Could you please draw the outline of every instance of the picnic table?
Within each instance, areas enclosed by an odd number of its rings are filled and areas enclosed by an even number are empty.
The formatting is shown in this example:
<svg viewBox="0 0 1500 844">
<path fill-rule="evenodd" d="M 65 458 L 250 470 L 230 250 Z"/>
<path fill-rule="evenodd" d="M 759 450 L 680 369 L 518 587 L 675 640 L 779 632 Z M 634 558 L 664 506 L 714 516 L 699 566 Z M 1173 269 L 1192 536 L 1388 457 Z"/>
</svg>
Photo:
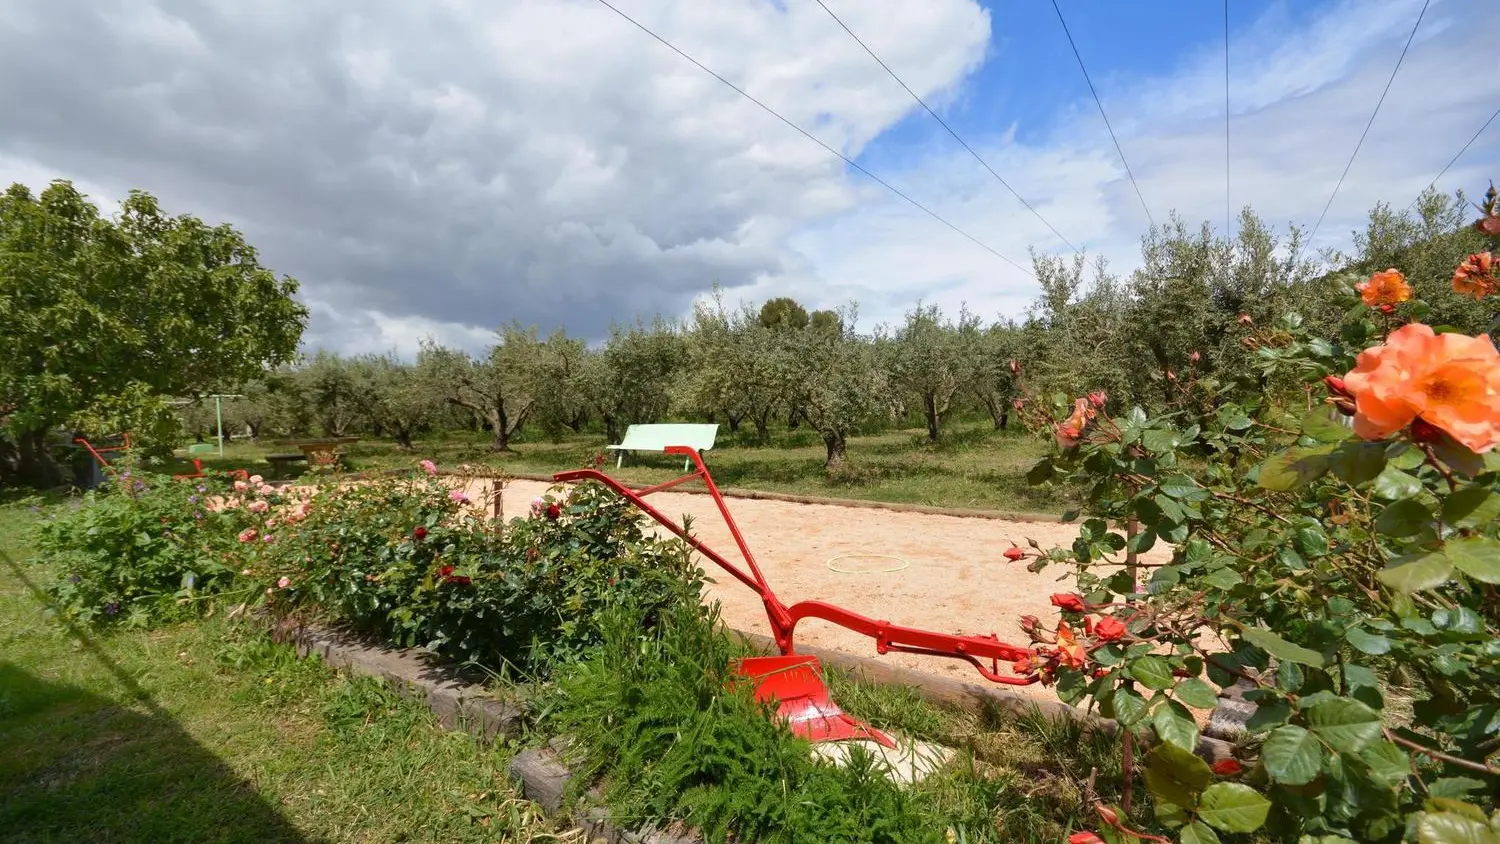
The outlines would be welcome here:
<svg viewBox="0 0 1500 844">
<path fill-rule="evenodd" d="M 294 462 L 306 460 L 310 466 L 332 466 L 337 463 L 344 446 L 358 441 L 359 437 L 334 437 L 326 438 L 283 440 L 273 441 L 274 445 L 300 449 L 298 452 L 267 455 L 266 458 L 278 475 Z"/>
</svg>

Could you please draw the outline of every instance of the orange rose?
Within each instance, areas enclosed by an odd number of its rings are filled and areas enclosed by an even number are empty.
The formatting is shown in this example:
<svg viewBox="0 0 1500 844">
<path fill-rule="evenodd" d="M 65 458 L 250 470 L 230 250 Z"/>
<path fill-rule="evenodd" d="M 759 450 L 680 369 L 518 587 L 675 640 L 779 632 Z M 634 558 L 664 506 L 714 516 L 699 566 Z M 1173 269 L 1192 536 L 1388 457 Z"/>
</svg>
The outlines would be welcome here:
<svg viewBox="0 0 1500 844">
<path fill-rule="evenodd" d="M 1355 369 L 1343 378 L 1356 403 L 1355 432 L 1367 439 L 1383 439 L 1419 420 L 1433 425 L 1477 453 L 1488 452 L 1500 443 L 1500 354 L 1487 334 L 1473 337 L 1452 333 L 1437 335 L 1425 324 L 1411 323 L 1391 333 L 1385 344 L 1360 352 Z"/>
<path fill-rule="evenodd" d="M 1055 435 L 1059 446 L 1065 449 L 1077 446 L 1090 419 L 1094 417 L 1094 412 L 1086 398 L 1080 398 L 1075 401 L 1074 411 L 1068 419 L 1055 427 Z"/>
<path fill-rule="evenodd" d="M 1367 281 L 1356 286 L 1364 303 L 1368 306 L 1373 307 L 1398 304 L 1410 300 L 1412 291 L 1400 271 L 1392 268 L 1382 272 L 1375 273 Z"/>
<path fill-rule="evenodd" d="M 1492 274 L 1493 260 L 1492 252 L 1470 254 L 1457 269 L 1452 280 L 1452 289 L 1461 295 L 1471 296 L 1477 300 L 1495 291 L 1496 280 Z"/>
</svg>

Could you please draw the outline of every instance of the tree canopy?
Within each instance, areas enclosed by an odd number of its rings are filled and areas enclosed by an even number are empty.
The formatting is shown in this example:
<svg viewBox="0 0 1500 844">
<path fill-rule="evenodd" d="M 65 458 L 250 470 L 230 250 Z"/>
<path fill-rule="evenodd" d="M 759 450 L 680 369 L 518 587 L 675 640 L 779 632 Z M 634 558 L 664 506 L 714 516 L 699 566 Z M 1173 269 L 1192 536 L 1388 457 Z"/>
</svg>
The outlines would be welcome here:
<svg viewBox="0 0 1500 844">
<path fill-rule="evenodd" d="M 60 477 L 47 451 L 48 433 L 60 426 L 82 427 L 98 436 L 130 427 L 144 434 L 162 414 L 164 396 L 188 396 L 240 383 L 294 357 L 307 319 L 307 310 L 293 298 L 299 283 L 287 275 L 279 278 L 260 264 L 256 251 L 229 225 L 210 226 L 190 215 L 168 216 L 150 194 L 132 190 L 114 217 L 104 217 L 70 182 L 58 180 L 37 195 L 18 182 L 0 197 L 0 354 L 0 476 L 19 476 L 32 483 L 50 484 Z"/>
</svg>

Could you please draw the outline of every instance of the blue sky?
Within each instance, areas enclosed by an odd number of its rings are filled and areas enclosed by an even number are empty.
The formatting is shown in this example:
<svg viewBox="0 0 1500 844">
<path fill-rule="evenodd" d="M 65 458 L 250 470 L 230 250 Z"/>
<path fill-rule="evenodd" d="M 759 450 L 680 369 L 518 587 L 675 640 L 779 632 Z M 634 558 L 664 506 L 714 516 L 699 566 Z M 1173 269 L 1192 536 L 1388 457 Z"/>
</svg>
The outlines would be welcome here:
<svg viewBox="0 0 1500 844">
<path fill-rule="evenodd" d="M 1027 252 L 1066 256 L 1070 250 L 949 138 L 813 0 L 612 0 L 627 14 L 1017 263 L 1006 263 L 907 205 L 592 0 L 448 0 L 440 4 L 301 3 L 206 4 L 167 0 L 14 0 L 0 4 L 0 79 L 46 81 L 0 87 L 0 179 L 37 185 L 69 177 L 107 209 L 133 187 L 154 192 L 168 209 L 239 226 L 271 268 L 297 276 L 313 316 L 308 347 L 411 354 L 422 337 L 478 350 L 510 319 L 600 339 L 612 324 L 658 313 L 681 317 L 717 283 L 731 302 L 791 294 L 813 308 L 858 302 L 863 328 L 896 321 L 919 300 L 990 317 L 1022 317 L 1037 292 Z M 1123 275 L 1133 271 L 1147 223 L 1048 0 L 824 0 L 1070 241 Z M 1312 226 L 1332 191 L 1422 6 L 1422 0 L 1231 0 L 1231 198 L 1279 229 Z M 1191 224 L 1224 221 L 1223 2 L 1213 0 L 1059 0 L 1156 222 L 1176 211 Z M 1314 247 L 1347 250 L 1374 202 L 1408 203 L 1500 103 L 1500 76 L 1491 69 L 1500 5 L 1494 0 L 1435 0 Z M 1500 120 L 1437 185 L 1479 194 L 1500 167 Z"/>
</svg>

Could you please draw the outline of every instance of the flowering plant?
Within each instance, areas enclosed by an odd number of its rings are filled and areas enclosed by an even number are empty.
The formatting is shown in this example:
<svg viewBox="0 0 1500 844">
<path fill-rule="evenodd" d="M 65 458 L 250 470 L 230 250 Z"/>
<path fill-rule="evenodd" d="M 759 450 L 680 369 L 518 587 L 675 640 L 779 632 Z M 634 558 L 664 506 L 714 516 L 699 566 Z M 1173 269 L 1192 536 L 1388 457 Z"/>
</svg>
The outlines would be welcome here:
<svg viewBox="0 0 1500 844">
<path fill-rule="evenodd" d="M 1289 400 L 1220 401 L 1203 413 L 1151 415 L 1137 407 L 1114 416 L 1088 397 L 1048 404 L 1028 394 L 1017 407 L 1059 447 L 1029 474 L 1035 483 L 1067 482 L 1083 488 L 1087 516 L 1072 547 L 1026 551 L 1032 569 L 1068 564 L 1079 591 L 1053 596 L 1061 616 L 1055 627 L 1031 616 L 1021 622 L 1039 654 L 1028 666 L 1069 702 L 1086 703 L 1120 723 L 1128 752 L 1123 806 L 1099 806 L 1098 840 L 1169 839 L 1131 827 L 1149 825 L 1181 842 L 1217 841 L 1220 834 L 1257 832 L 1292 841 L 1500 841 L 1500 815 L 1490 815 L 1500 794 L 1500 525 L 1500 356 L 1489 336 L 1467 336 L 1419 322 L 1426 309 L 1397 269 L 1387 269 L 1344 289 L 1346 316 L 1337 340 L 1310 336 L 1294 315 L 1265 330 L 1241 321 L 1262 373 L 1294 376 L 1304 386 Z M 1255 707 L 1235 739 L 1234 756 L 1211 765 L 1197 755 L 1201 715 L 1232 691 Z M 1491 253 L 1470 255 L 1453 276 L 1455 294 L 1481 298 L 1494 292 Z M 1130 779 L 1139 769 L 1155 808 L 1149 817 L 1131 809 Z M 1140 559 L 1160 542 L 1171 548 L 1165 562 Z M 1155 742 L 1142 761 L 1134 759 L 1134 745 L 1148 736 Z"/>
</svg>

